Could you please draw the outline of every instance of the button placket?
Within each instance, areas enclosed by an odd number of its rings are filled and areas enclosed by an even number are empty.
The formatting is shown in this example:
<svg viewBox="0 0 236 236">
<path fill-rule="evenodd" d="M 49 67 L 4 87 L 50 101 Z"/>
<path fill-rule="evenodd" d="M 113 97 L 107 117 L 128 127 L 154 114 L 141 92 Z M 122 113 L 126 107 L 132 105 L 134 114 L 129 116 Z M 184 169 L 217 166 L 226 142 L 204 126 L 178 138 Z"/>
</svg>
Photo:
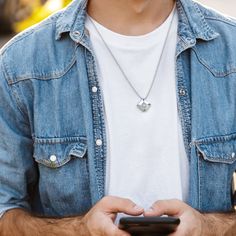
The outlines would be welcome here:
<svg viewBox="0 0 236 236">
<path fill-rule="evenodd" d="M 96 171 L 96 175 L 98 191 L 99 196 L 101 197 L 104 195 L 105 167 L 104 163 L 105 163 L 106 144 L 105 141 L 105 132 L 104 111 L 102 98 L 101 91 L 99 88 L 99 82 L 96 70 L 94 69 L 96 68 L 95 64 L 95 60 L 93 57 L 93 52 L 92 54 L 91 51 L 87 55 L 87 59 L 89 86 L 90 90 L 91 102 L 93 121 L 94 146 L 95 150 L 94 164 Z"/>
</svg>

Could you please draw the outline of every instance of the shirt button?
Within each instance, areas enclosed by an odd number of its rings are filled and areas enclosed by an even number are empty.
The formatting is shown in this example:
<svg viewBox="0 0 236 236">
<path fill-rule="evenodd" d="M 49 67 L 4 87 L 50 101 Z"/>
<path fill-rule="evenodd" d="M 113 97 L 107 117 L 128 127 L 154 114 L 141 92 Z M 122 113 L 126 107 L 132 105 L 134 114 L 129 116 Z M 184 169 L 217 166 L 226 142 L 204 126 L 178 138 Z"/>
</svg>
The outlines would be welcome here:
<svg viewBox="0 0 236 236">
<path fill-rule="evenodd" d="M 56 155 L 51 155 L 50 157 L 50 161 L 53 162 L 55 162 L 57 159 Z"/>
<path fill-rule="evenodd" d="M 234 151 L 231 155 L 233 159 L 234 158 L 236 154 L 235 153 Z"/>
<path fill-rule="evenodd" d="M 98 88 L 95 86 L 92 87 L 92 92 L 95 93 L 97 92 Z"/>
<path fill-rule="evenodd" d="M 72 33 L 76 36 L 80 36 L 80 32 L 78 31 L 76 31 Z"/>
<path fill-rule="evenodd" d="M 96 141 L 96 145 L 99 146 L 103 145 L 102 144 L 102 140 L 101 139 L 97 139 Z"/>
<path fill-rule="evenodd" d="M 186 91 L 184 89 L 180 89 L 179 92 L 180 96 L 185 96 L 186 95 Z"/>
</svg>

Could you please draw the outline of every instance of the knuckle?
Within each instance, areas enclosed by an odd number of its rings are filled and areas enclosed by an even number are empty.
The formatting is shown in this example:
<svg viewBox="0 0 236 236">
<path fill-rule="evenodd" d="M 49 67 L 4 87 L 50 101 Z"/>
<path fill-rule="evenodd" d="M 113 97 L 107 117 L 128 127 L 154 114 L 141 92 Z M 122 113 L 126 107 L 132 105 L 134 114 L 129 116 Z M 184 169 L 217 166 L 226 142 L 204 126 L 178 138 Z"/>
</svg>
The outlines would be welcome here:
<svg viewBox="0 0 236 236">
<path fill-rule="evenodd" d="M 111 200 L 111 196 L 104 196 L 100 201 L 100 203 L 105 203 L 103 204 L 110 202 Z"/>
</svg>

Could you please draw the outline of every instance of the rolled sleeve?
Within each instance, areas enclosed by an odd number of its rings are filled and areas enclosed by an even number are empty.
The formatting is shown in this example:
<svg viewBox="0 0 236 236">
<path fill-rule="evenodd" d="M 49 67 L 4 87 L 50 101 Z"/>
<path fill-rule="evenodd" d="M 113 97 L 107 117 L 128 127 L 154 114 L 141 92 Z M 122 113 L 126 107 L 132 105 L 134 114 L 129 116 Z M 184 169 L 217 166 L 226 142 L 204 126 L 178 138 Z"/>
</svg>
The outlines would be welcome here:
<svg viewBox="0 0 236 236">
<path fill-rule="evenodd" d="M 31 131 L 27 117 L 27 113 L 22 111 L 19 106 L 21 99 L 16 89 L 13 84 L 8 84 L 7 79 L 6 81 L 7 75 L 4 69 L 3 57 L 0 53 L 0 214 L 2 215 L 7 211 L 14 208 L 22 208 L 28 210 L 30 210 L 29 198 L 30 199 L 28 192 L 29 186 L 33 185 L 36 179 L 36 173 L 34 163 L 32 156 L 33 146 Z"/>
</svg>

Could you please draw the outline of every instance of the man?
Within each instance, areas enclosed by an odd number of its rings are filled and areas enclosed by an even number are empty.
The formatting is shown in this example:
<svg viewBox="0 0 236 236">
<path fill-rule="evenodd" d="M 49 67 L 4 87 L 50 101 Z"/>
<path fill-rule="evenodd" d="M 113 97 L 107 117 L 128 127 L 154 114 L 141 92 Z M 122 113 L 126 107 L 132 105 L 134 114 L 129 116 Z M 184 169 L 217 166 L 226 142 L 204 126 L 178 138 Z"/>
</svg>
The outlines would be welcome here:
<svg viewBox="0 0 236 236">
<path fill-rule="evenodd" d="M 236 77 L 236 22 L 201 6 L 190 0 L 93 0 L 80 0 L 72 3 L 69 7 L 16 37 L 1 50 L 0 63 L 0 196 L 0 207 L 2 215 L 0 222 L 0 234 L 6 236 L 11 235 L 92 235 L 130 235 L 117 227 L 114 221 L 118 213 L 149 216 L 169 215 L 181 218 L 181 223 L 174 235 L 235 235 L 236 219 L 232 204 L 231 180 L 236 167 L 235 87 Z"/>
</svg>

